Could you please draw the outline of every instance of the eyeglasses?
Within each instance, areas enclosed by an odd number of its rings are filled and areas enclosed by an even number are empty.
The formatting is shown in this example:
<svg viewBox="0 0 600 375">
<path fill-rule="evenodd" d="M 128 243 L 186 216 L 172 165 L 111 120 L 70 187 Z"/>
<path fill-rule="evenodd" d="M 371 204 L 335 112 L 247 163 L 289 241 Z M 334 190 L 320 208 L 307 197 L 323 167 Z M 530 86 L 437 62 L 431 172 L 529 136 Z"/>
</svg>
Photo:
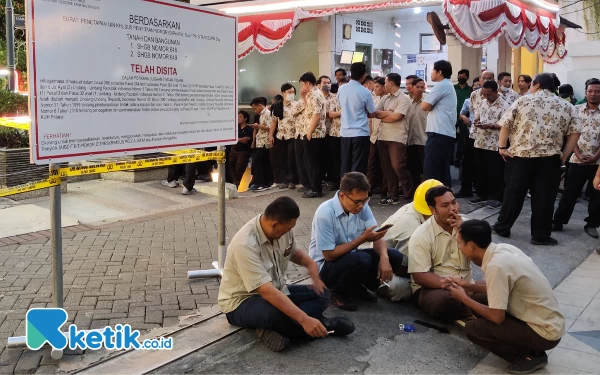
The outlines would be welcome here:
<svg viewBox="0 0 600 375">
<path fill-rule="evenodd" d="M 369 202 L 371 198 L 369 197 L 363 200 L 355 200 L 346 195 L 345 195 L 348 199 L 352 201 L 354 204 L 358 206 L 365 205 Z"/>
</svg>

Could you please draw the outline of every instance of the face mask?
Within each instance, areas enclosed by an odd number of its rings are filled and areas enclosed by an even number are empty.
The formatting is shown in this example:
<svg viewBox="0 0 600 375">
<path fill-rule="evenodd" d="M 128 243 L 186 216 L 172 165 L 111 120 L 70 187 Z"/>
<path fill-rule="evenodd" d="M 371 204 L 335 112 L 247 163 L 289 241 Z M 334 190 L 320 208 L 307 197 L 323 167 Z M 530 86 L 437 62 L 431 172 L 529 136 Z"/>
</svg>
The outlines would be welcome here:
<svg viewBox="0 0 600 375">
<path fill-rule="evenodd" d="M 322 86 L 322 90 L 325 92 L 330 92 L 331 88 L 331 84 L 323 84 Z"/>
<path fill-rule="evenodd" d="M 458 83 L 461 85 L 465 85 L 467 82 L 467 78 L 458 78 Z"/>
<path fill-rule="evenodd" d="M 510 91 L 510 88 L 504 87 L 505 86 L 500 86 L 500 88 L 501 92 L 506 93 Z"/>
<path fill-rule="evenodd" d="M 286 99 L 289 103 L 290 102 L 294 101 L 295 97 L 295 94 L 286 94 Z"/>
</svg>

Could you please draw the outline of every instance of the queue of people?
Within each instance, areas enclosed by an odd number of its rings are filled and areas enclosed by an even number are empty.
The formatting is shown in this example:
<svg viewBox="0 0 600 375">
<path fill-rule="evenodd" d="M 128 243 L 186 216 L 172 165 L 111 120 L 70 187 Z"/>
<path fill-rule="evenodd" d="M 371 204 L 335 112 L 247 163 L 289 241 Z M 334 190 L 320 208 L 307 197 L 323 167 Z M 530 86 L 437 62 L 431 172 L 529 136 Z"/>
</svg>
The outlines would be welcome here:
<svg viewBox="0 0 600 375">
<path fill-rule="evenodd" d="M 460 215 L 460 208 L 452 189 L 435 180 L 427 180 L 416 188 L 414 201 L 402 207 L 379 227 L 369 206 L 369 185 L 367 177 L 359 172 L 349 172 L 341 179 L 339 191 L 330 199 L 321 204 L 314 215 L 308 254 L 299 248 L 293 233 L 300 211 L 297 204 L 289 197 L 279 197 L 266 207 L 264 213 L 250 220 L 232 239 L 228 249 L 217 302 L 231 324 L 256 330 L 258 337 L 273 351 L 283 351 L 293 342 L 310 342 L 320 338 L 345 336 L 354 333 L 355 323 L 349 318 L 324 316 L 328 305 L 347 311 L 357 311 L 363 303 L 377 303 L 379 294 L 395 301 L 410 301 L 429 317 L 444 321 L 461 320 L 468 339 L 509 361 L 508 373 L 527 374 L 544 367 L 548 362 L 546 351 L 556 347 L 565 333 L 565 319 L 559 309 L 550 284 L 528 256 L 512 245 L 492 243 L 492 230 L 490 224 L 482 220 L 470 220 Z M 290 261 L 307 269 L 312 285 L 286 285 L 285 272 Z M 485 272 L 484 280 L 474 280 L 471 266 L 473 262 Z"/>
</svg>

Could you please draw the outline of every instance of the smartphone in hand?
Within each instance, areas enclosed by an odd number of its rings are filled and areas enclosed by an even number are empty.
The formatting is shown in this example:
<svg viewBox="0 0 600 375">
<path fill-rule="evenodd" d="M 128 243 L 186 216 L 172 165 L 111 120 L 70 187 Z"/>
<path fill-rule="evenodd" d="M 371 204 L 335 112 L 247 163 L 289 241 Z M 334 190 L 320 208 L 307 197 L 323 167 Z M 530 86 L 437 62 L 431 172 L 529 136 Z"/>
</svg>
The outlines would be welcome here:
<svg viewBox="0 0 600 375">
<path fill-rule="evenodd" d="M 387 230 L 393 226 L 393 224 L 388 224 L 375 230 L 376 233 Z"/>
</svg>

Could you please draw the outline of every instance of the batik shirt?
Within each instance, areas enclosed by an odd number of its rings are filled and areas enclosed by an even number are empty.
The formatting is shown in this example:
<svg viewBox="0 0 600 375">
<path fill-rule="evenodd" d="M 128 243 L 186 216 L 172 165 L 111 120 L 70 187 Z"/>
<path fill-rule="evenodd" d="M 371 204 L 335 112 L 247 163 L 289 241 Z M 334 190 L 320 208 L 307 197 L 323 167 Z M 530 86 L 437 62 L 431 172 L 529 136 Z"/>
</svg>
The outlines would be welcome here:
<svg viewBox="0 0 600 375">
<path fill-rule="evenodd" d="M 265 148 L 269 143 L 269 131 L 265 130 L 259 129 L 256 136 L 255 145 L 256 148 Z M 266 106 L 260 114 L 259 125 L 264 125 L 270 128 L 272 119 L 270 110 Z"/>
<path fill-rule="evenodd" d="M 327 135 L 334 137 L 340 137 L 341 125 L 341 118 L 339 117 L 334 119 L 330 118 L 326 118 L 326 127 Z M 331 93 L 325 98 L 326 108 L 326 113 L 331 111 L 336 112 L 341 112 L 341 107 L 339 103 L 337 95 Z"/>
<path fill-rule="evenodd" d="M 504 114 L 510 107 L 510 106 L 500 94 L 494 103 L 490 103 L 488 100 L 484 100 L 481 104 L 480 108 L 479 117 L 475 119 L 475 121 L 479 120 L 480 123 L 485 125 L 490 124 L 497 124 Z M 475 138 L 474 147 L 480 149 L 494 151 L 498 151 L 499 134 L 501 130 L 485 129 L 477 128 Z"/>
<path fill-rule="evenodd" d="M 283 110 L 284 110 L 283 119 L 279 119 L 275 117 L 272 117 L 278 120 L 277 134 L 276 137 L 281 140 L 285 140 L 294 139 L 296 135 L 296 124 L 297 118 L 296 114 L 298 110 L 299 103 L 297 101 L 293 101 L 288 103 L 286 106 L 284 103 Z"/>
<path fill-rule="evenodd" d="M 326 135 L 326 105 L 324 96 L 318 87 L 315 87 L 306 94 L 306 105 L 300 117 L 300 121 L 302 128 L 301 136 L 303 136 L 307 134 L 312 119 L 315 114 L 320 114 L 320 118 L 315 129 L 312 134 L 312 138 L 324 138 Z"/>
<path fill-rule="evenodd" d="M 579 104 L 575 108 L 581 127 L 581 134 L 577 145 L 582 155 L 594 155 L 600 147 L 600 108 L 595 110 L 590 110 L 586 104 Z M 584 164 L 573 154 L 570 160 L 571 163 Z M 600 164 L 600 159 L 594 163 L 596 164 Z"/>
</svg>

